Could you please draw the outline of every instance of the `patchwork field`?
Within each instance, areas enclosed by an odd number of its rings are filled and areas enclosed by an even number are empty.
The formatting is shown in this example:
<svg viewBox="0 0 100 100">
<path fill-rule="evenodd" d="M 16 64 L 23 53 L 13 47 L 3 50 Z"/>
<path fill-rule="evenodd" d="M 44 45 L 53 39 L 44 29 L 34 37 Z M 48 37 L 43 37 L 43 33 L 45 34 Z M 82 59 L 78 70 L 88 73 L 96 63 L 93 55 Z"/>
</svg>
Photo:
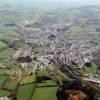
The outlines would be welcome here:
<svg viewBox="0 0 100 100">
<path fill-rule="evenodd" d="M 44 81 L 40 83 L 34 83 L 34 75 L 30 75 L 32 76 L 28 76 L 24 78 L 23 78 L 22 82 L 21 80 L 19 87 L 18 85 L 17 87 L 18 81 L 14 81 L 10 80 L 7 76 L 0 76 L 0 89 L 1 87 L 0 92 L 0 96 L 9 96 L 13 94 L 15 90 L 18 90 L 16 94 L 17 98 L 17 100 L 38 100 L 43 99 L 47 100 L 45 99 L 51 100 L 52 97 L 52 100 L 56 100 L 56 95 L 57 87 L 58 87 L 56 83 L 51 80 L 47 81 Z"/>
</svg>

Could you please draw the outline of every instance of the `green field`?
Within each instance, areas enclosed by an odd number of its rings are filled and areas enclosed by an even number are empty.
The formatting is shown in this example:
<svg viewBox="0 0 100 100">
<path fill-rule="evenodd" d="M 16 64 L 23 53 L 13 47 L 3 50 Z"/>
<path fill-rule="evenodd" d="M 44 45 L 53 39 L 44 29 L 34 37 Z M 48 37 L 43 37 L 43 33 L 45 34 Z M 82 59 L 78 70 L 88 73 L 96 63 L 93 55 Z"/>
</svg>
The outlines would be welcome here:
<svg viewBox="0 0 100 100">
<path fill-rule="evenodd" d="M 0 49 L 1 49 L 7 46 L 5 43 L 0 41 Z"/>
<path fill-rule="evenodd" d="M 7 58 L 12 57 L 12 55 L 14 52 L 15 51 L 11 48 L 8 48 L 6 49 L 1 52 L 0 53 L 0 58 L 2 58 L 9 59 Z"/>
<path fill-rule="evenodd" d="M 4 83 L 7 78 L 7 76 L 0 76 L 0 87 L 1 87 L 3 83 Z"/>
<path fill-rule="evenodd" d="M 5 88 L 9 90 L 12 90 L 16 88 L 17 83 L 8 79 L 4 87 Z"/>
<path fill-rule="evenodd" d="M 16 95 L 17 95 L 17 100 L 29 100 L 30 97 L 31 99 L 32 100 L 41 100 L 39 99 L 45 100 L 49 100 L 53 99 L 51 100 L 56 100 L 56 92 L 58 87 L 56 83 L 55 82 L 51 80 L 43 81 L 40 83 L 36 82 L 35 84 L 35 74 L 31 75 L 24 77 L 20 83 L 20 85 L 18 88 L 17 86 L 18 82 L 16 81 L 11 80 L 6 76 L 0 76 L 0 96 L 8 96 L 13 93 L 12 91 L 16 89 L 16 86 L 18 90 L 18 91 Z M 40 75 L 43 75 L 43 72 L 38 72 L 42 74 Z M 44 71 L 44 75 L 47 75 L 46 71 L 45 73 Z"/>
<path fill-rule="evenodd" d="M 8 91 L 6 91 L 2 89 L 0 89 L 0 97 L 5 96 L 9 96 L 10 94 L 10 92 Z"/>
<path fill-rule="evenodd" d="M 28 76 L 24 78 L 21 82 L 21 84 L 29 84 L 35 81 L 35 74 Z"/>
<path fill-rule="evenodd" d="M 17 96 L 17 99 L 20 100 L 28 100 L 34 87 L 34 85 L 32 84 L 28 84 L 30 85 L 26 85 L 20 86 Z"/>
<path fill-rule="evenodd" d="M 32 100 L 57 100 L 56 95 L 57 87 L 44 87 L 46 88 L 42 87 L 44 88 L 37 88 L 34 95 L 33 94 Z"/>
<path fill-rule="evenodd" d="M 94 75 L 97 73 L 97 69 L 95 64 L 93 62 L 92 66 L 88 67 L 85 67 L 85 69 L 86 69 L 88 73 L 90 73 Z"/>
</svg>

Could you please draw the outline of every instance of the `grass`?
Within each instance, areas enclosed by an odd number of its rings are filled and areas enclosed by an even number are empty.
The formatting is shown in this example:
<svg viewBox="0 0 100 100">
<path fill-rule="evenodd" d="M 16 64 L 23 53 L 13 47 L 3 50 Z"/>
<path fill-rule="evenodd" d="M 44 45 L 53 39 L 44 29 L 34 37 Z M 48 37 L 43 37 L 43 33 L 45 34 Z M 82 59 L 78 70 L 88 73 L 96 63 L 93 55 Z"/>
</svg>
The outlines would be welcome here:
<svg viewBox="0 0 100 100">
<path fill-rule="evenodd" d="M 0 69 L 0 75 L 7 75 L 12 76 L 10 75 L 15 75 L 17 71 L 16 69 L 14 70 L 13 68 L 9 69 L 8 69 L 5 67 L 4 69 Z"/>
<path fill-rule="evenodd" d="M 35 74 L 28 76 L 24 78 L 21 82 L 21 84 L 26 84 L 31 83 L 35 81 Z"/>
<path fill-rule="evenodd" d="M 57 87 L 47 87 L 43 88 L 36 88 L 35 92 L 32 98 L 32 100 L 57 100 L 56 95 Z"/>
<path fill-rule="evenodd" d="M 20 86 L 18 90 L 17 96 L 17 100 L 27 100 L 29 99 L 31 95 L 33 90 L 35 89 L 35 92 L 33 92 L 32 99 L 30 100 L 57 100 L 56 95 L 56 93 L 58 86 L 56 86 L 57 84 L 53 81 L 52 80 L 42 81 L 41 83 L 37 83 L 37 87 L 35 87 L 34 83 L 32 83 L 35 79 L 35 74 L 28 76 L 23 79 Z M 4 87 L 5 89 L 12 90 L 15 88 L 17 83 L 14 83 L 16 82 L 9 80 L 11 79 L 8 79 Z M 1 92 L 0 95 L 3 96 L 5 95 L 6 96 L 10 94 L 10 92 L 6 91 L 1 89 L 0 92 Z M 37 73 L 42 76 L 46 75 L 46 76 L 48 75 L 46 71 L 42 71 L 42 72 Z M 1 83 L 3 83 L 5 81 L 6 77 L 4 76 L 2 76 L 1 79 L 2 79 Z"/>
<path fill-rule="evenodd" d="M 33 96 L 32 95 L 32 100 L 57 100 L 56 96 L 56 92 L 58 87 L 55 85 L 57 85 L 54 81 L 50 80 L 46 80 L 48 81 L 42 81 L 41 83 L 37 83 L 37 87 L 35 88 L 35 92 Z"/>
<path fill-rule="evenodd" d="M 2 85 L 7 78 L 6 76 L 0 76 L 0 86 L 2 86 Z"/>
<path fill-rule="evenodd" d="M 31 100 L 41 100 L 39 99 L 44 100 L 52 100 L 50 99 L 55 100 L 56 100 L 56 96 L 57 86 L 55 85 L 57 85 L 54 81 L 50 80 L 46 81 L 42 81 L 41 83 L 37 83 L 37 87 L 32 87 L 34 86 L 34 82 L 33 84 L 28 84 L 31 83 L 35 80 L 34 73 L 33 75 L 25 77 L 22 81 L 21 84 L 24 84 L 21 86 L 20 87 L 20 88 L 18 92 L 18 100 L 28 100 L 31 95 L 33 89 L 35 88 L 35 92 L 33 92 L 33 95 Z M 47 72 L 46 71 L 42 71 L 38 73 L 39 76 L 43 76 L 46 75 L 47 77 Z M 27 84 L 27 85 L 23 85 L 25 84 Z"/>
<path fill-rule="evenodd" d="M 13 81 L 12 81 L 9 79 L 6 83 L 4 87 L 5 88 L 9 90 L 12 90 L 16 87 L 17 83 Z"/>
<path fill-rule="evenodd" d="M 26 85 L 20 86 L 17 96 L 17 100 L 28 100 L 32 92 L 33 88 L 34 85 L 32 84 L 28 84 L 30 85 Z"/>
<path fill-rule="evenodd" d="M 48 72 L 46 71 L 38 71 L 38 76 L 47 76 L 48 78 Z"/>
<path fill-rule="evenodd" d="M 8 45 L 0 41 L 0 49 L 1 49 L 7 46 Z"/>
<path fill-rule="evenodd" d="M 10 94 L 10 92 L 8 91 L 6 91 L 2 89 L 0 89 L 0 97 L 3 96 L 9 96 Z"/>
<path fill-rule="evenodd" d="M 60 70 L 57 70 L 58 75 L 64 79 L 65 80 L 69 79 L 69 77 L 64 73 Z"/>
<path fill-rule="evenodd" d="M 95 75 L 97 71 L 96 65 L 94 64 L 93 63 L 91 67 L 85 67 L 88 72 L 91 73 Z"/>
<path fill-rule="evenodd" d="M 6 59 L 12 56 L 14 52 L 15 51 L 11 48 L 9 48 L 1 52 L 0 53 L 0 58 L 5 58 Z"/>
</svg>

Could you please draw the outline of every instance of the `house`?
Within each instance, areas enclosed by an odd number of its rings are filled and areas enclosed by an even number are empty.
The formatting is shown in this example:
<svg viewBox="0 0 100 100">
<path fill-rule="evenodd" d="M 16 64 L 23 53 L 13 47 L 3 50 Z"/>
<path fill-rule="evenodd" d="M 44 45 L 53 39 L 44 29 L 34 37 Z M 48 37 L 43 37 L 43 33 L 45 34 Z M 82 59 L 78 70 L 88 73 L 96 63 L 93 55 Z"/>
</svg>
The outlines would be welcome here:
<svg viewBox="0 0 100 100">
<path fill-rule="evenodd" d="M 11 100 L 6 96 L 2 97 L 0 97 L 0 100 Z"/>
</svg>

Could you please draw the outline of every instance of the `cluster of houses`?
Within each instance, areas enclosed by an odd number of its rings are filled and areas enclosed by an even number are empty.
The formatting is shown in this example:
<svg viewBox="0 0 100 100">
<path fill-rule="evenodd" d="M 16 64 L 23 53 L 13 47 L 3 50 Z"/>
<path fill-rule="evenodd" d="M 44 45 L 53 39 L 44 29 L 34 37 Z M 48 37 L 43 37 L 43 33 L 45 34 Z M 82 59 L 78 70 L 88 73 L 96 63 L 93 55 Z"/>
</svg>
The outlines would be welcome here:
<svg viewBox="0 0 100 100">
<path fill-rule="evenodd" d="M 0 97 L 0 100 L 11 100 L 6 96 L 2 97 Z"/>
</svg>

